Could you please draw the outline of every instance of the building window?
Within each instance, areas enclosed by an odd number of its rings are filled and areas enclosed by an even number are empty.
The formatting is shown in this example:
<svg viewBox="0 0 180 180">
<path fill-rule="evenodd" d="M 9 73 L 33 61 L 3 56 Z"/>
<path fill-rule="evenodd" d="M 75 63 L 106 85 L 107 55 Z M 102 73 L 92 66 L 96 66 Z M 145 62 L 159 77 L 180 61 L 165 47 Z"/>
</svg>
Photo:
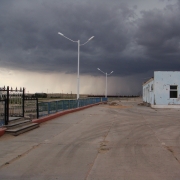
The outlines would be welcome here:
<svg viewBox="0 0 180 180">
<path fill-rule="evenodd" d="M 170 88 L 170 98 L 177 98 L 178 96 L 177 85 L 171 85 Z"/>
</svg>

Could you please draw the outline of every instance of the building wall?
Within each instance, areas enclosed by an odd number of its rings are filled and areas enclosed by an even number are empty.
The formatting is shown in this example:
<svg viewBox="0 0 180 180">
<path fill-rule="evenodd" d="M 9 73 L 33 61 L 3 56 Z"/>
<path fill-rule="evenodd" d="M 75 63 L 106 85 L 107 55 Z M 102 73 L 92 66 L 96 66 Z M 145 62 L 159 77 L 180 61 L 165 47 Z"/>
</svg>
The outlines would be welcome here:
<svg viewBox="0 0 180 180">
<path fill-rule="evenodd" d="M 180 72 L 176 71 L 155 71 L 154 74 L 154 105 L 179 105 L 180 103 Z M 177 85 L 177 89 L 178 93 L 177 98 L 170 98 L 170 85 Z"/>
<path fill-rule="evenodd" d="M 153 89 L 154 83 L 153 79 L 150 80 L 146 83 L 143 85 L 143 101 L 150 104 L 153 104 L 154 100 L 154 93 Z"/>
</svg>

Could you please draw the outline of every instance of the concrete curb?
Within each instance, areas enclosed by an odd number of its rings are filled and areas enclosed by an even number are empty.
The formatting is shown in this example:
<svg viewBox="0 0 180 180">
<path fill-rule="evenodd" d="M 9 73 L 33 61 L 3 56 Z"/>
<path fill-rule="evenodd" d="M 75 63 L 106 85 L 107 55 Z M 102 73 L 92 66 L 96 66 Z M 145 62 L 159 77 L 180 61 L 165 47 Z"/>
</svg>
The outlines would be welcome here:
<svg viewBox="0 0 180 180">
<path fill-rule="evenodd" d="M 3 136 L 7 128 L 0 128 L 0 137 Z"/>
<path fill-rule="evenodd" d="M 42 118 L 32 120 L 33 123 L 42 123 L 56 118 L 64 115 L 67 114 L 78 111 L 91 107 L 97 105 L 102 104 L 107 102 L 99 102 L 101 103 L 91 104 L 93 105 L 88 105 L 83 107 L 72 109 L 59 112 L 58 112 L 54 114 L 49 115 L 44 117 L 40 117 Z"/>
</svg>

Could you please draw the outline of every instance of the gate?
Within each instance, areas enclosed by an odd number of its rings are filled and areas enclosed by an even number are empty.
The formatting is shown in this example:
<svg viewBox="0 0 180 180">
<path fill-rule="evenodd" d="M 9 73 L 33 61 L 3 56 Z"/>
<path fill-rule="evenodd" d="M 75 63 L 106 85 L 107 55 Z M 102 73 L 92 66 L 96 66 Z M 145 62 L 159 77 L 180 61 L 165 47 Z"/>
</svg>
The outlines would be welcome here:
<svg viewBox="0 0 180 180">
<path fill-rule="evenodd" d="M 9 119 L 9 117 L 24 117 L 24 103 L 25 89 L 20 88 L 18 91 L 17 87 L 14 91 L 11 87 L 11 90 L 8 85 L 7 88 L 0 88 L 0 94 L 1 108 L 2 106 L 1 115 L 1 120 L 4 115 L 5 126 L 6 125 L 8 125 Z M 3 112 L 3 106 L 2 104 L 6 104 L 4 106 L 5 110 Z"/>
</svg>

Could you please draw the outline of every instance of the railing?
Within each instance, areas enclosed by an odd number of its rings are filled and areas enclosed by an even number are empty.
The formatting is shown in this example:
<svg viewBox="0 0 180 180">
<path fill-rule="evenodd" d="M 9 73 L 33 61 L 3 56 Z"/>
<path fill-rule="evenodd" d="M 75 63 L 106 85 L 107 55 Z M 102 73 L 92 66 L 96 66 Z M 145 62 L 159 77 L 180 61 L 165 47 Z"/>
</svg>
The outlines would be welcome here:
<svg viewBox="0 0 180 180">
<path fill-rule="evenodd" d="M 9 117 L 24 117 L 24 102 L 25 88 L 20 88 L 19 91 L 16 87 L 16 89 L 9 88 L 9 86 L 8 85 L 6 89 L 6 87 L 0 88 L 0 100 L 4 100 L 6 105 L 5 106 L 5 121 L 4 119 L 5 125 L 8 125 L 9 121 Z M 1 115 L 2 117 L 2 112 Z"/>
<path fill-rule="evenodd" d="M 30 117 L 28 118 L 32 119 L 38 118 L 38 98 L 34 97 L 25 97 L 24 100 L 24 116 L 26 117 Z"/>
<path fill-rule="evenodd" d="M 64 100 L 48 102 L 42 102 L 38 103 L 38 115 L 39 117 L 46 116 L 50 114 L 57 113 L 55 112 L 63 111 L 68 109 L 72 109 L 89 105 L 94 104 L 101 102 L 106 102 L 107 100 L 107 98 L 89 98 L 87 99 L 71 100 Z"/>
<path fill-rule="evenodd" d="M 0 100 L 0 127 L 5 125 L 6 117 L 6 111 L 5 113 L 6 109 L 6 101 L 4 100 Z"/>
<path fill-rule="evenodd" d="M 70 109 L 72 109 L 89 105 L 94 104 L 101 102 L 106 102 L 107 100 L 107 98 L 93 98 L 74 100 L 63 100 L 48 102 L 39 102 L 38 104 L 38 99 L 36 98 L 25 98 L 24 107 L 24 114 L 25 116 L 30 118 L 31 119 L 37 118 L 58 112 Z M 7 125 L 7 109 L 11 115 L 12 113 L 15 115 L 19 112 L 19 108 L 21 111 L 22 107 L 22 106 L 15 105 L 9 108 L 7 105 L 7 100 L 0 100 L 0 127 L 5 125 L 6 123 Z"/>
</svg>

